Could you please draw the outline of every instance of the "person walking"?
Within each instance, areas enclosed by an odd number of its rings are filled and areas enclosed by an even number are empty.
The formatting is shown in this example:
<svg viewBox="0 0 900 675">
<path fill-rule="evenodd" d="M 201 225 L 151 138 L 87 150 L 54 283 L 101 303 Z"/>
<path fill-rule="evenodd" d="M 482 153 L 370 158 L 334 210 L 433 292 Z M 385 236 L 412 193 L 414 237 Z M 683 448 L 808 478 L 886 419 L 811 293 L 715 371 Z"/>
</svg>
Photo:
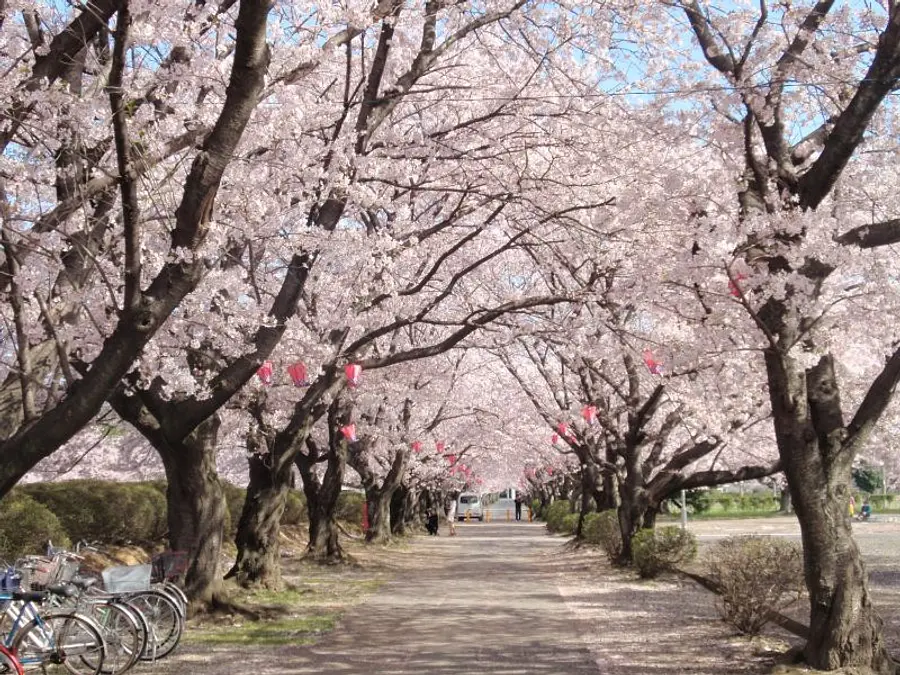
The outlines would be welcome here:
<svg viewBox="0 0 900 675">
<path fill-rule="evenodd" d="M 521 521 L 522 513 L 522 506 L 523 500 L 521 495 L 517 493 L 515 499 L 515 521 Z"/>
<path fill-rule="evenodd" d="M 452 496 L 447 510 L 446 515 L 449 527 L 449 532 L 450 536 L 455 536 L 456 534 L 457 501 L 455 496 Z"/>
</svg>

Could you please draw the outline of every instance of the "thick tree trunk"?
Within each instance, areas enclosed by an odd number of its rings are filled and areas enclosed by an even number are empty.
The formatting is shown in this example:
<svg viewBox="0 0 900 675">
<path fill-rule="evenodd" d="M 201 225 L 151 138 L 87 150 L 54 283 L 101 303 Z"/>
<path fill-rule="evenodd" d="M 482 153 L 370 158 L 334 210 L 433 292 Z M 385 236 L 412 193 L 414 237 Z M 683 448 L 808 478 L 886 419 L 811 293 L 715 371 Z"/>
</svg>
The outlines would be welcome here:
<svg viewBox="0 0 900 675">
<path fill-rule="evenodd" d="M 406 536 L 410 530 L 421 524 L 418 495 L 407 486 L 401 486 L 394 494 L 391 501 L 391 517 L 392 533 L 396 536 Z"/>
<path fill-rule="evenodd" d="M 810 631 L 803 655 L 810 666 L 824 670 L 852 667 L 865 667 L 886 675 L 896 672 L 884 644 L 882 621 L 873 607 L 867 586 L 867 575 L 857 547 L 852 537 L 848 508 L 853 454 L 841 447 L 841 435 L 830 432 L 843 429 L 832 362 L 825 356 L 815 368 L 805 371 L 786 355 L 767 350 L 766 362 L 777 442 L 790 487 L 792 501 L 800 523 L 804 552 L 805 579 L 810 598 Z"/>
<path fill-rule="evenodd" d="M 183 443 L 157 446 L 166 470 L 169 537 L 171 549 L 189 551 L 189 565 L 185 579 L 185 590 L 190 600 L 204 603 L 210 600 L 219 580 L 218 567 L 224 533 L 226 506 L 223 490 L 216 470 L 216 443 L 220 420 L 214 415 L 201 424 Z"/>
<path fill-rule="evenodd" d="M 307 506 L 309 517 L 309 541 L 306 554 L 307 558 L 318 562 L 329 563 L 343 561 L 344 553 L 339 541 L 339 533 L 335 513 L 342 486 L 347 457 L 346 442 L 339 442 L 337 446 L 329 451 L 325 475 L 320 482 L 314 471 L 314 465 L 302 454 L 297 455 L 296 462 L 302 478 L 304 493 L 307 499 Z"/>
<path fill-rule="evenodd" d="M 622 550 L 617 562 L 622 565 L 629 565 L 633 562 L 632 539 L 637 532 L 645 527 L 644 518 L 649 506 L 647 495 L 644 487 L 639 452 L 633 450 L 625 452 L 625 479 L 619 483 L 619 495 L 620 501 L 617 513 L 622 541 Z"/>
<path fill-rule="evenodd" d="M 238 550 L 236 562 L 225 578 L 234 577 L 240 585 L 246 587 L 258 585 L 275 590 L 282 588 L 279 539 L 281 518 L 283 514 L 287 495 L 291 485 L 291 464 L 275 467 L 271 466 L 272 459 L 270 455 L 252 454 L 249 459 L 249 483 L 236 538 Z"/>
<path fill-rule="evenodd" d="M 392 534 L 390 505 L 394 490 L 388 491 L 382 489 L 371 491 L 371 497 L 367 497 L 369 505 L 369 528 L 366 534 L 366 543 L 389 543 Z"/>
</svg>

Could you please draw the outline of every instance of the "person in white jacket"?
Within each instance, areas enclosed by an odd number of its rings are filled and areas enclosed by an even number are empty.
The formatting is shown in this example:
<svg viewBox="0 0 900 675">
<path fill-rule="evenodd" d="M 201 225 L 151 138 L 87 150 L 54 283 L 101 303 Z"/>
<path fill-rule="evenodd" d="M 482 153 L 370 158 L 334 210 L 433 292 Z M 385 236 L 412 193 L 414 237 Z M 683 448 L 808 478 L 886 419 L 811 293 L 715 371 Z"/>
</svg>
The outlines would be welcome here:
<svg viewBox="0 0 900 675">
<path fill-rule="evenodd" d="M 456 536 L 457 499 L 453 498 L 448 507 L 446 515 L 449 527 L 449 532 L 450 536 Z"/>
</svg>

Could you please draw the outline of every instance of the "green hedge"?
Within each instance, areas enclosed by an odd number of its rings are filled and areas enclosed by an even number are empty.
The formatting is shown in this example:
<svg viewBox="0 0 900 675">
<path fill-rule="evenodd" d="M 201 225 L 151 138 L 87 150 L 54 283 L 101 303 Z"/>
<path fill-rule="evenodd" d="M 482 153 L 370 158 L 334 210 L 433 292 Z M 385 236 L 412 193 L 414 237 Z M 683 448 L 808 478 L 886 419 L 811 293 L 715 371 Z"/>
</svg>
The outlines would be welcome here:
<svg viewBox="0 0 900 675">
<path fill-rule="evenodd" d="M 70 541 L 57 516 L 48 508 L 20 491 L 15 491 L 0 502 L 0 559 L 11 564 L 18 558 L 32 554 L 44 554 L 49 539 L 56 546 L 68 546 Z"/>
<path fill-rule="evenodd" d="M 695 514 L 736 513 L 773 513 L 779 510 L 780 504 L 773 492 L 765 491 L 749 492 L 742 494 L 711 489 L 694 489 L 686 491 L 686 503 L 690 512 Z M 680 510 L 680 499 L 676 497 L 668 502 L 668 508 L 672 513 Z"/>
<path fill-rule="evenodd" d="M 661 573 L 672 569 L 681 564 L 692 561 L 696 557 L 697 551 L 697 544 L 696 539 L 692 533 L 674 526 L 666 526 L 655 529 L 643 529 L 636 533 L 632 540 L 632 548 L 633 560 L 635 566 L 641 578 L 654 578 Z"/>
<path fill-rule="evenodd" d="M 362 527 L 362 508 L 366 498 L 363 493 L 348 491 L 342 491 L 339 496 L 336 509 L 336 519 L 356 526 L 361 529 Z"/>
<path fill-rule="evenodd" d="M 551 532 L 557 533 L 566 532 L 566 527 L 565 518 L 572 513 L 571 505 L 566 499 L 558 500 L 547 506 L 543 514 L 543 519 L 545 520 L 547 529 Z"/>
<path fill-rule="evenodd" d="M 141 483 L 122 483 L 94 480 L 77 480 L 55 483 L 39 483 L 20 486 L 19 490 L 43 505 L 55 514 L 71 540 L 97 540 L 110 543 L 134 542 L 151 543 L 161 540 L 167 531 L 165 496 L 153 486 Z"/>
<path fill-rule="evenodd" d="M 151 545 L 163 543 L 167 534 L 166 484 L 163 480 L 134 483 L 93 480 L 74 480 L 52 483 L 36 483 L 17 486 L 0 505 L 0 551 L 8 558 L 42 551 L 48 538 L 56 545 L 64 545 L 81 540 L 96 541 L 107 544 L 133 543 Z M 247 490 L 228 483 L 222 483 L 227 506 L 226 519 L 226 538 L 234 538 Z M 293 490 L 289 492 L 282 523 L 295 525 L 305 521 L 307 517 L 305 500 L 299 491 Z M 358 522 L 360 518 L 358 510 L 353 521 Z"/>
</svg>

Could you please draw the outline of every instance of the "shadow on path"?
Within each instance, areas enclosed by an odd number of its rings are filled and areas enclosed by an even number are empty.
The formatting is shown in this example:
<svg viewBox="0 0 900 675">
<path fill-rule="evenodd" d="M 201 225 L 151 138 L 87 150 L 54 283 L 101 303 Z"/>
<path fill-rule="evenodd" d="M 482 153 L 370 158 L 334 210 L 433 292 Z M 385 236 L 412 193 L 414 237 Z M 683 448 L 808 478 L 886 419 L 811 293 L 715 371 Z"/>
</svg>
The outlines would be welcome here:
<svg viewBox="0 0 900 675">
<path fill-rule="evenodd" d="M 558 591 L 549 562 L 553 553 L 559 550 L 560 540 L 547 537 L 542 524 L 466 524 L 458 527 L 459 536 L 430 538 L 415 542 L 432 564 L 389 582 L 316 646 L 291 649 L 290 666 L 281 672 L 304 673 L 365 673 L 455 675 L 467 672 L 594 675 L 600 672 L 579 636 L 578 627 Z"/>
</svg>

